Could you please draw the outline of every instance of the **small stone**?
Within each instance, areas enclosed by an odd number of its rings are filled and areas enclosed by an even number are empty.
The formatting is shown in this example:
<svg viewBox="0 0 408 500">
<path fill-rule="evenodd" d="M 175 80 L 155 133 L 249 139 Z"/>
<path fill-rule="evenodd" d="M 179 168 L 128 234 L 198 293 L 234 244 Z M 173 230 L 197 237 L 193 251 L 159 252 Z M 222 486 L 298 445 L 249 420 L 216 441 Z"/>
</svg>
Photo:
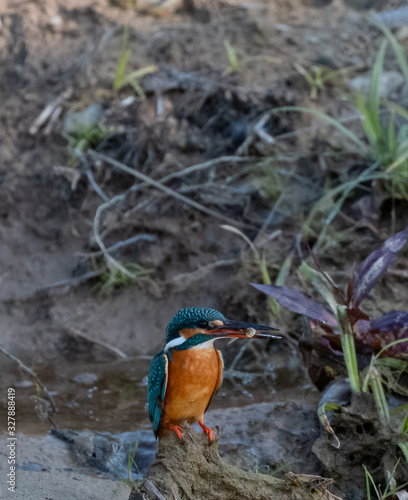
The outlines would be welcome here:
<svg viewBox="0 0 408 500">
<path fill-rule="evenodd" d="M 407 42 L 408 40 L 408 26 L 404 26 L 399 29 L 398 30 L 395 35 L 398 41 L 403 42 Z"/>
<path fill-rule="evenodd" d="M 395 92 L 401 88 L 405 81 L 404 77 L 399 72 L 395 71 L 386 71 L 381 74 L 379 78 L 378 89 L 379 95 L 382 97 L 389 97 Z M 368 94 L 370 86 L 371 74 L 360 76 L 356 77 L 349 81 L 349 85 L 351 89 L 355 90 L 359 90 L 362 94 Z"/>
<path fill-rule="evenodd" d="M 14 384 L 16 387 L 25 388 L 27 388 L 33 386 L 33 382 L 30 380 L 23 380 Z"/>
<path fill-rule="evenodd" d="M 78 112 L 69 111 L 66 116 L 63 125 L 63 132 L 66 134 L 71 134 L 77 131 L 78 129 L 83 128 L 91 127 L 93 125 L 97 124 L 101 117 L 103 112 L 103 106 L 98 103 L 93 103 L 83 110 Z"/>
<path fill-rule="evenodd" d="M 98 380 L 98 376 L 97 375 L 93 373 L 89 373 L 85 372 L 86 373 L 79 374 L 77 375 L 73 378 L 74 382 L 78 383 L 87 384 L 93 384 Z"/>
</svg>

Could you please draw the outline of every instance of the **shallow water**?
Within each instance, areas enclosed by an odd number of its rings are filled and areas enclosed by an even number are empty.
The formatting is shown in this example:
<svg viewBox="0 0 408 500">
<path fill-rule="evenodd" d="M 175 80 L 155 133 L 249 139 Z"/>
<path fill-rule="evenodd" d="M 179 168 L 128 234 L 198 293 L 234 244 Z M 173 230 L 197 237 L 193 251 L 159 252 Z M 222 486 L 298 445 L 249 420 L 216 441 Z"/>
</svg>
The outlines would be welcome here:
<svg viewBox="0 0 408 500">
<path fill-rule="evenodd" d="M 151 358 L 147 356 L 140 356 L 127 361 L 92 363 L 59 361 L 58 365 L 49 365 L 37 373 L 39 377 L 55 400 L 57 412 L 53 413 L 45 395 L 42 391 L 38 399 L 35 384 L 24 372 L 1 374 L 2 387 L 15 387 L 18 423 L 18 431 L 30 435 L 34 435 L 50 428 L 48 415 L 57 427 L 75 430 L 86 429 L 112 433 L 134 431 L 148 425 L 147 412 L 147 374 L 149 369 Z M 254 403 L 301 399 L 307 401 L 315 401 L 318 393 L 311 385 L 297 354 L 292 354 L 290 347 L 285 347 L 271 353 L 269 366 L 264 368 L 263 372 L 244 372 L 240 366 L 240 372 L 230 372 L 226 369 L 223 385 L 211 405 L 211 409 L 222 408 L 239 407 Z M 6 407 L 0 407 L 0 420 L 6 417 Z"/>
<path fill-rule="evenodd" d="M 126 476 L 129 458 L 129 449 L 136 446 L 133 469 L 133 477 L 142 477 L 154 457 L 156 443 L 147 416 L 147 375 L 150 363 L 150 357 L 142 356 L 130 360 L 99 363 L 72 362 L 62 361 L 58 365 L 50 365 L 37 373 L 54 398 L 58 411 L 52 414 L 50 402 L 37 398 L 35 384 L 24 375 L 11 374 L 2 376 L 3 385 L 16 389 L 17 429 L 20 447 L 24 446 L 24 452 L 19 455 L 18 466 L 20 470 L 37 471 L 46 469 L 63 470 L 74 470 L 118 478 L 118 471 Z M 298 356 L 293 354 L 290 347 L 282 346 L 270 352 L 270 366 L 266 366 L 263 373 L 226 372 L 223 386 L 211 405 L 211 409 L 221 411 L 259 403 L 298 401 L 316 404 L 319 394 L 310 384 Z M 233 445 L 247 445 L 245 436 L 240 434 Z M 0 409 L 0 421 L 6 421 L 5 407 Z"/>
</svg>

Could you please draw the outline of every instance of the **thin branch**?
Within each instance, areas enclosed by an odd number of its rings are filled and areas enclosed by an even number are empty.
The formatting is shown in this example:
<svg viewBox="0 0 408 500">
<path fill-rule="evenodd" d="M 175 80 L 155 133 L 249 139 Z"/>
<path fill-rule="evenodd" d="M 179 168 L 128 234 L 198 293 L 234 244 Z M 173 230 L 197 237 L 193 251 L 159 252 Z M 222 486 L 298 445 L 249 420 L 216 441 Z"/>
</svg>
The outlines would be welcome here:
<svg viewBox="0 0 408 500">
<path fill-rule="evenodd" d="M 108 163 L 117 168 L 118 168 L 156 188 L 186 204 L 206 214 L 233 225 L 249 228 L 250 226 L 225 216 L 202 205 L 192 200 L 165 186 L 160 182 L 152 179 L 144 174 L 133 169 L 120 162 L 100 153 L 90 150 L 88 151 L 90 156 L 101 161 Z"/>
<path fill-rule="evenodd" d="M 33 378 L 36 383 L 47 395 L 51 403 L 52 408 L 54 412 L 58 410 L 57 409 L 54 399 L 47 389 L 43 384 L 36 374 L 19 359 L 0 346 L 0 351 L 6 356 L 18 364 L 19 367 L 26 372 Z"/>
<path fill-rule="evenodd" d="M 110 255 L 109 252 L 104 244 L 100 235 L 99 228 L 100 219 L 103 211 L 125 197 L 129 190 L 124 193 L 119 194 L 107 202 L 102 204 L 97 208 L 93 224 L 93 228 L 95 240 L 98 245 L 103 253 L 104 257 L 109 264 L 119 270 L 125 275 L 133 279 L 134 275 L 128 270 L 119 262 Z"/>
<path fill-rule="evenodd" d="M 111 246 L 106 249 L 109 253 L 115 252 L 115 251 L 125 247 L 141 241 L 145 241 L 151 243 L 155 243 L 159 240 L 155 235 L 145 234 L 140 234 L 125 240 L 120 241 Z M 88 252 L 90 253 L 82 252 L 76 252 L 75 254 L 76 256 L 90 258 L 102 256 L 104 252 L 100 251 Z"/>
<path fill-rule="evenodd" d="M 89 168 L 86 170 L 86 174 L 91 185 L 95 191 L 103 200 L 105 202 L 109 201 L 108 195 L 107 197 L 100 187 L 96 182 L 90 169 Z"/>
<path fill-rule="evenodd" d="M 65 327 L 64 329 L 65 333 L 71 337 L 78 337 L 83 339 L 93 344 L 98 345 L 116 354 L 117 356 L 127 360 L 128 356 L 119 349 L 103 341 L 96 339 L 90 337 L 84 333 L 83 333 L 76 328 L 72 327 Z"/>
<path fill-rule="evenodd" d="M 73 88 L 69 86 L 69 88 L 65 90 L 46 106 L 30 127 L 29 132 L 31 135 L 35 135 L 40 129 L 52 116 L 55 111 L 62 103 L 70 98 L 73 92 Z"/>
<path fill-rule="evenodd" d="M 184 169 L 180 171 L 171 173 L 159 180 L 160 183 L 164 183 L 169 180 L 187 175 L 191 173 L 206 169 L 221 163 L 235 162 L 233 163 L 244 163 L 256 161 L 259 162 L 259 157 L 223 156 L 218 158 L 202 163 L 191 166 Z"/>
<path fill-rule="evenodd" d="M 45 291 L 54 288 L 56 288 L 68 285 L 73 286 L 77 286 L 83 282 L 88 280 L 99 276 L 105 272 L 105 269 L 98 269 L 93 271 L 90 271 L 79 276 L 69 279 L 63 280 L 47 285 L 38 288 L 37 291 Z"/>
<path fill-rule="evenodd" d="M 148 490 L 153 494 L 160 500 L 166 500 L 166 499 L 160 492 L 156 487 L 151 481 L 147 479 L 144 484 L 145 484 L 147 490 Z"/>
<path fill-rule="evenodd" d="M 137 178 L 167 194 L 200 211 L 217 218 L 232 225 L 249 228 L 249 226 L 224 216 L 190 199 L 163 185 L 160 181 L 156 181 L 145 175 L 105 155 L 89 150 L 88 153 L 93 159 L 103 161 L 130 174 Z M 118 195 L 98 207 L 95 216 L 93 226 L 95 240 L 108 263 L 118 269 L 127 276 L 134 278 L 133 274 L 119 262 L 111 256 L 108 250 L 102 240 L 99 230 L 99 225 L 102 213 L 108 208 L 112 206 L 125 197 L 130 192 L 140 188 L 140 186 L 135 186 L 125 192 Z"/>
</svg>

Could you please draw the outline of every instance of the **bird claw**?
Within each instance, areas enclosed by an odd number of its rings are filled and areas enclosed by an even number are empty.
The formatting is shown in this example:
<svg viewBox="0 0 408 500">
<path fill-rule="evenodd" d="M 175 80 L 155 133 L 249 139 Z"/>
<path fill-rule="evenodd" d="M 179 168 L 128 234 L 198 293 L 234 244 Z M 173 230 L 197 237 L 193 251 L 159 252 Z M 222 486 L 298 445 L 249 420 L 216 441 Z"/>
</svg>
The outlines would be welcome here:
<svg viewBox="0 0 408 500">
<path fill-rule="evenodd" d="M 204 434 L 205 432 L 208 436 L 211 445 L 213 443 L 214 439 L 214 437 L 212 429 L 205 426 L 204 422 L 200 421 L 199 420 L 199 424 L 203 431 Z"/>
<path fill-rule="evenodd" d="M 175 432 L 180 440 L 183 440 L 183 436 L 181 427 L 176 425 L 170 424 L 169 423 L 168 427 L 170 430 Z"/>
</svg>

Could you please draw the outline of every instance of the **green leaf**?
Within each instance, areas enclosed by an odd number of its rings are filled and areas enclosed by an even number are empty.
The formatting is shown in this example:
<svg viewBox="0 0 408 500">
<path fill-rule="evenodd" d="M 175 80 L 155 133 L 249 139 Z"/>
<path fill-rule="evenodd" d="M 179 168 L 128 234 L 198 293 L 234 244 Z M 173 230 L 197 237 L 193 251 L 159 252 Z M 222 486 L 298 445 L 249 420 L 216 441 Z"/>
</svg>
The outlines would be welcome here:
<svg viewBox="0 0 408 500">
<path fill-rule="evenodd" d="M 402 430 L 402 434 L 403 436 L 407 433 L 408 427 L 408 414 L 407 414 L 403 424 Z"/>
<path fill-rule="evenodd" d="M 366 477 L 366 482 L 367 494 L 368 500 L 371 500 L 369 482 L 371 482 L 371 483 L 378 498 L 378 499 L 382 499 L 381 498 L 380 494 L 376 486 L 373 478 L 369 471 L 367 469 L 365 465 L 363 465 L 365 471 Z"/>
<path fill-rule="evenodd" d="M 376 359 L 380 358 L 383 353 L 388 349 L 393 346 L 402 343 L 406 343 L 408 342 L 408 338 L 402 338 L 404 339 L 399 339 L 392 342 L 386 345 L 384 348 L 379 351 L 375 357 Z"/>
<path fill-rule="evenodd" d="M 128 48 L 129 44 L 129 27 L 125 25 L 123 32 L 123 39 L 121 49 L 118 60 L 115 77 L 113 84 L 114 91 L 120 89 L 123 85 L 123 80 L 127 65 L 130 54 L 130 49 Z"/>
<path fill-rule="evenodd" d="M 380 374 L 378 370 L 375 366 L 371 366 L 369 373 L 369 378 L 370 384 L 379 415 L 380 419 L 382 423 L 386 423 L 390 421 L 390 416 L 389 409 L 384 390 Z"/>
<path fill-rule="evenodd" d="M 298 271 L 301 277 L 312 285 L 320 294 L 324 298 L 331 308 L 336 315 L 337 306 L 337 302 L 334 295 L 333 290 L 333 286 L 322 273 L 319 272 L 307 265 L 305 261 L 303 261 Z"/>
<path fill-rule="evenodd" d="M 407 462 L 408 462 L 408 443 L 406 442 L 399 442 L 398 445 L 403 453 Z"/>
<path fill-rule="evenodd" d="M 228 40 L 224 40 L 224 46 L 226 50 L 230 66 L 228 69 L 229 72 L 238 71 L 239 69 L 239 63 L 237 55 L 235 50 Z"/>
<path fill-rule="evenodd" d="M 402 411 L 405 411 L 403 410 L 408 409 L 408 404 L 404 404 L 406 405 L 402 405 L 396 408 L 390 412 L 390 415 L 394 416 L 395 415 Z M 407 417 L 408 419 L 408 414 Z"/>
<path fill-rule="evenodd" d="M 327 123 L 334 126 L 350 139 L 353 142 L 359 147 L 360 153 L 364 154 L 368 152 L 367 144 L 359 139 L 357 135 L 349 130 L 344 126 L 337 120 L 324 113 L 319 110 L 312 108 L 308 108 L 296 106 L 285 106 L 281 107 L 275 108 L 266 113 L 270 115 L 276 114 L 282 112 L 301 112 L 314 115 L 319 118 L 323 120 Z"/>
<path fill-rule="evenodd" d="M 340 328 L 342 348 L 344 356 L 351 389 L 355 392 L 360 392 L 360 388 L 359 375 L 355 345 L 352 327 L 349 320 L 347 312 L 347 307 L 343 305 L 338 305 L 336 312 L 336 317 Z"/>
<path fill-rule="evenodd" d="M 371 116 L 369 110 L 366 105 L 364 98 L 359 90 L 357 92 L 356 99 L 357 107 L 361 114 L 361 122 L 367 138 L 369 143 L 370 143 L 371 147 L 375 147 L 376 142 L 377 144 L 378 137 L 371 121 Z"/>
</svg>

